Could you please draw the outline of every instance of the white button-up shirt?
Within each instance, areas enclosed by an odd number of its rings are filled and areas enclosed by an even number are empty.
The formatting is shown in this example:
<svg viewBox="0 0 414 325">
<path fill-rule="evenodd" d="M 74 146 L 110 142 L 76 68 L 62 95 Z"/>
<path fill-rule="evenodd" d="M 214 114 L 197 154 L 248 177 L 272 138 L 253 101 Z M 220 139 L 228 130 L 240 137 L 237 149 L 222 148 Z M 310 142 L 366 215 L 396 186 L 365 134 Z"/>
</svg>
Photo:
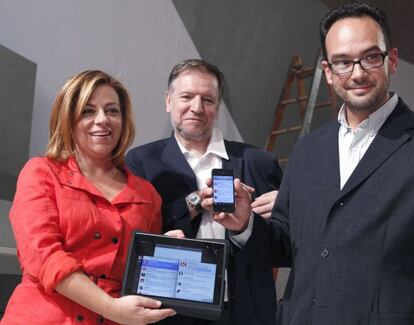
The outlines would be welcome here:
<svg viewBox="0 0 414 325">
<path fill-rule="evenodd" d="M 215 127 L 212 132 L 212 135 L 206 151 L 201 157 L 189 151 L 179 142 L 177 138 L 177 142 L 184 156 L 191 167 L 196 177 L 197 181 L 198 189 L 206 188 L 206 180 L 211 177 L 211 171 L 215 168 L 222 168 L 222 159 L 230 160 L 225 148 L 224 141 L 221 131 Z M 200 226 L 196 236 L 198 238 L 225 239 L 225 229 L 223 226 L 212 219 L 212 214 L 208 211 L 204 210 L 202 217 Z"/>
<path fill-rule="evenodd" d="M 224 141 L 221 131 L 216 128 L 214 128 L 206 151 L 201 157 L 187 150 L 179 141 L 176 136 L 177 142 L 182 153 L 192 169 L 196 177 L 199 190 L 207 186 L 206 183 L 207 179 L 211 177 L 211 171 L 215 168 L 222 168 L 222 159 L 230 160 L 225 148 Z M 212 214 L 208 211 L 204 210 L 201 221 L 200 226 L 195 238 L 221 239 L 225 239 L 225 228 L 220 224 L 212 219 Z M 224 301 L 228 301 L 227 269 L 225 275 L 226 283 Z"/>
<path fill-rule="evenodd" d="M 340 110 L 338 116 L 338 121 L 340 125 L 338 136 L 340 175 L 340 188 L 342 189 L 374 139 L 382 125 L 389 116 L 396 106 L 398 101 L 398 97 L 396 92 L 384 105 L 372 113 L 353 130 L 349 126 L 346 117 L 345 106 L 343 105 Z"/>
</svg>

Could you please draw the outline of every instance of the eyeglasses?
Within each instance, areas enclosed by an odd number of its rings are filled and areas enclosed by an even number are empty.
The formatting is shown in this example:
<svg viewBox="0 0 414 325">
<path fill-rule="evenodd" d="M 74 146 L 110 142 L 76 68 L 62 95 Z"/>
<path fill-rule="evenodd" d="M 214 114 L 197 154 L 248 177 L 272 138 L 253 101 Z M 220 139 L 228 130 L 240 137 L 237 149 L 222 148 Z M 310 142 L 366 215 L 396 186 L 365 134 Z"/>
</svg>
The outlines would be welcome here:
<svg viewBox="0 0 414 325">
<path fill-rule="evenodd" d="M 372 54 L 366 56 L 358 60 L 341 60 L 333 62 L 328 64 L 332 73 L 339 75 L 349 74 L 352 73 L 356 64 L 359 64 L 361 68 L 365 70 L 369 70 L 381 67 L 384 63 L 385 58 L 388 54 L 386 50 L 385 52 Z"/>
</svg>

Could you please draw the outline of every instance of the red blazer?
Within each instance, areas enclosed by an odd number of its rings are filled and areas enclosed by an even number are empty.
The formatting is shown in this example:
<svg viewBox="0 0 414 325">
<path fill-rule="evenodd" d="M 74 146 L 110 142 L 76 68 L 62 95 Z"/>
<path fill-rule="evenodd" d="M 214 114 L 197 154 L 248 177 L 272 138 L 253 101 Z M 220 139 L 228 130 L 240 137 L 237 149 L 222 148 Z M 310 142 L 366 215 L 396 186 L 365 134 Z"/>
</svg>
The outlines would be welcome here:
<svg viewBox="0 0 414 325">
<path fill-rule="evenodd" d="M 129 171 L 125 170 L 128 180 L 124 189 L 110 203 L 81 173 L 75 159 L 70 159 L 65 163 L 60 163 L 44 158 L 33 158 L 25 166 L 19 176 L 15 198 L 9 215 L 17 244 L 18 256 L 23 274 L 22 283 L 18 285 L 10 299 L 1 324 L 73 324 L 82 321 L 83 324 L 112 323 L 54 291 L 55 286 L 72 272 L 80 270 L 87 274 L 100 287 L 113 296 L 119 296 L 127 255 L 132 230 L 161 233 L 161 217 L 160 213 L 161 199 L 151 184 L 143 179 L 132 175 Z"/>
</svg>

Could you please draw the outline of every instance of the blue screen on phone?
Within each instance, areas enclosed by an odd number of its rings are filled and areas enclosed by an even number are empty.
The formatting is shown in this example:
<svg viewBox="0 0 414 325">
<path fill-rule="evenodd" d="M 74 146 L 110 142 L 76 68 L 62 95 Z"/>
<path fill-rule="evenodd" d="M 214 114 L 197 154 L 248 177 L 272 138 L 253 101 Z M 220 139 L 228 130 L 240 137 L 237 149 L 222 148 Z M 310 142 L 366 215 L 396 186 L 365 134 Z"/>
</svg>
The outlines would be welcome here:
<svg viewBox="0 0 414 325">
<path fill-rule="evenodd" d="M 233 178 L 232 176 L 216 175 L 214 175 L 213 178 L 214 204 L 233 204 L 234 202 L 234 197 Z"/>
</svg>

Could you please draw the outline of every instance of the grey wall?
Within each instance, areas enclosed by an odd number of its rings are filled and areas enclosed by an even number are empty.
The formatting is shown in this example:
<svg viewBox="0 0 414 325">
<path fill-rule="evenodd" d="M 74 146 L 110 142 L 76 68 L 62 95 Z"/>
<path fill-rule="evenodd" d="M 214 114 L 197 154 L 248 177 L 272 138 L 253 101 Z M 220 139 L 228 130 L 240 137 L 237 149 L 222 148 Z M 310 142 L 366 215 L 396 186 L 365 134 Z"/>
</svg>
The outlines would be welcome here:
<svg viewBox="0 0 414 325">
<path fill-rule="evenodd" d="M 174 64 L 181 59 L 200 56 L 171 2 L 162 0 L 125 0 L 121 1 L 103 0 L 80 0 L 66 1 L 44 0 L 33 1 L 13 0 L 0 0 L 0 62 L 0 94 L 1 98 L 0 127 L 0 274 L 19 273 L 16 257 L 15 245 L 8 219 L 17 174 L 28 157 L 44 154 L 47 142 L 50 107 L 58 91 L 70 76 L 84 69 L 96 68 L 105 70 L 119 78 L 129 89 L 132 99 L 138 133 L 134 145 L 168 136 L 171 131 L 169 116 L 165 111 L 164 98 L 168 74 Z M 218 124 L 228 138 L 240 140 L 240 135 L 224 103 L 220 109 Z"/>
<path fill-rule="evenodd" d="M 170 1 L 152 0 L 132 0 L 114 1 L 110 0 L 68 1 L 41 0 L 31 2 L 19 0 L 1 0 L 0 5 L 0 39 L 4 46 L 24 56 L 38 65 L 34 102 L 30 152 L 31 156 L 43 154 L 47 140 L 47 130 L 50 108 L 57 91 L 70 76 L 84 69 L 91 68 L 103 69 L 113 74 L 123 81 L 130 91 L 135 109 L 138 132 L 135 144 L 144 143 L 169 134 L 171 130 L 169 118 L 165 111 L 163 98 L 168 74 L 173 64 L 183 58 L 200 57 L 174 7 Z M 237 130 L 224 108 L 220 122 L 229 137 L 240 138 Z"/>
<path fill-rule="evenodd" d="M 205 0 L 172 0 L 185 26 L 201 56 L 217 64 L 223 71 L 227 79 L 224 99 L 244 140 L 260 147 L 264 146 L 271 127 L 274 111 L 282 90 L 292 55 L 299 54 L 307 67 L 313 66 L 319 46 L 319 20 L 329 11 L 329 6 L 341 2 L 336 0 L 319 1 L 279 0 L 248 1 L 232 0 Z M 407 45 L 412 43 L 406 27 L 413 25 L 412 15 L 413 1 L 402 0 L 399 6 L 392 6 L 388 0 L 377 1 L 389 13 L 397 46 L 401 42 L 403 59 L 411 52 Z M 289 134 L 278 137 L 274 151 L 280 157 L 287 157 L 299 134 Z M 404 70 L 393 76 L 393 87 L 397 85 L 403 88 L 410 87 L 413 76 Z M 332 118 L 331 110 L 318 110 L 315 114 L 312 129 L 319 127 Z M 298 107 L 290 106 L 286 113 L 283 126 L 299 124 Z M 407 102 L 413 103 L 411 91 L 404 91 Z M 327 93 L 322 84 L 322 91 L 319 100 L 327 100 Z M 400 65 L 409 71 L 410 64 L 402 61 Z"/>
<path fill-rule="evenodd" d="M 13 145 L 13 153 L 20 153 L 11 166 L 0 163 L 0 185 L 2 189 L 8 180 L 5 170 L 12 170 L 12 175 L 22 163 L 22 157 L 44 154 L 48 133 L 48 123 L 50 108 L 59 89 L 70 76 L 84 69 L 94 68 L 103 69 L 118 77 L 130 89 L 138 132 L 135 145 L 168 136 L 171 130 L 169 117 L 165 112 L 163 95 L 166 87 L 167 75 L 173 64 L 184 58 L 201 57 L 216 63 L 227 76 L 227 82 L 225 101 L 220 110 L 219 125 L 227 138 L 245 140 L 262 147 L 266 139 L 291 57 L 295 53 L 302 55 L 306 66 L 313 64 L 318 46 L 318 22 L 329 6 L 320 0 L 263 0 L 259 1 L 243 0 L 121 0 L 78 0 L 66 1 L 44 0 L 31 1 L 17 0 L 0 0 L 0 44 L 37 65 L 31 122 L 29 112 L 13 117 L 1 110 L 0 123 L 14 126 L 12 131 L 7 130 L 7 141 L 0 142 L 3 154 Z M 400 62 L 400 71 L 393 77 L 392 86 L 414 108 L 414 94 L 412 90 L 414 75 L 414 67 L 407 59 Z M 0 245 L 14 246 L 7 218 L 11 202 L 9 196 L 0 200 Z M 17 112 L 22 109 L 19 95 L 10 97 L 18 101 L 10 103 Z M 0 95 L 8 99 L 9 85 L 7 81 Z M 285 147 L 292 139 L 283 141 L 276 147 Z M 412 44 L 410 33 L 403 44 Z M 319 116 L 316 125 L 326 117 Z M 24 129 L 19 135 L 15 135 L 20 127 Z M 0 266 L 5 261 L 0 257 Z M 7 255 L 14 250 L 6 250 Z"/>
<path fill-rule="evenodd" d="M 406 103 L 410 106 L 410 108 L 414 110 L 414 65 L 406 61 L 401 59 L 398 66 L 396 74 L 393 75 L 391 81 L 391 89 L 397 92 L 399 96 L 403 98 Z"/>
<path fill-rule="evenodd" d="M 0 178 L 1 182 L 0 191 L 0 199 L 7 200 L 12 200 L 14 194 L 17 175 L 29 156 L 33 101 L 36 70 L 36 65 L 32 62 L 0 45 L 0 122 Z"/>
<path fill-rule="evenodd" d="M 216 63 L 223 71 L 228 81 L 226 89 L 225 100 L 243 138 L 247 142 L 263 147 L 270 129 L 275 107 L 279 98 L 291 58 L 293 54 L 300 54 L 303 58 L 306 65 L 313 65 L 319 47 L 318 38 L 318 22 L 328 7 L 323 3 L 317 0 L 307 1 L 293 0 L 264 0 L 260 1 L 220 0 L 205 1 L 201 0 L 172 0 L 196 46 L 201 56 Z"/>
</svg>

